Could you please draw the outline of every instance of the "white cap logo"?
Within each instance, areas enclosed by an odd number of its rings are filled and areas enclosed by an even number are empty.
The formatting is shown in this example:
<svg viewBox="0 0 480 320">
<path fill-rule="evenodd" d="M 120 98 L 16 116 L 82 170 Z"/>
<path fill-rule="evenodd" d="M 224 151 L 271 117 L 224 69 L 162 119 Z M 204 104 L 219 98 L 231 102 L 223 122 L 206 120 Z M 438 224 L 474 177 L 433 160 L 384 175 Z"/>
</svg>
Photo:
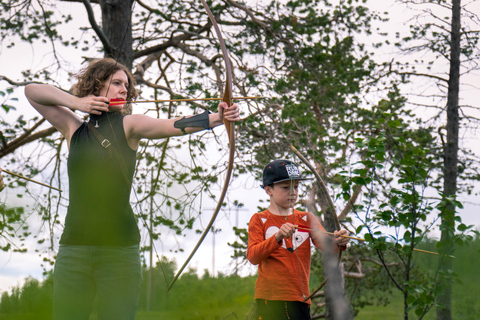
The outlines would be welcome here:
<svg viewBox="0 0 480 320">
<path fill-rule="evenodd" d="M 291 178 L 298 177 L 300 176 L 300 174 L 299 170 L 297 166 L 293 164 L 286 164 L 285 167 L 287 171 L 288 176 Z"/>
</svg>

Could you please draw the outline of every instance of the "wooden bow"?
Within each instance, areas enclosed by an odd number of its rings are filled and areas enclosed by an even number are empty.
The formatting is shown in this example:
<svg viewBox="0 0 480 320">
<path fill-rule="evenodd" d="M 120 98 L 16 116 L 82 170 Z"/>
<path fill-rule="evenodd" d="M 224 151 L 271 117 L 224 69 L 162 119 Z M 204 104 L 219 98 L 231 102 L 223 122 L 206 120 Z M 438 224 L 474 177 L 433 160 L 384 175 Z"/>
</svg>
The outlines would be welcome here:
<svg viewBox="0 0 480 320">
<path fill-rule="evenodd" d="M 233 169 L 235 150 L 235 136 L 234 125 L 224 117 L 224 122 L 228 135 L 230 148 L 229 155 L 228 166 L 223 188 L 215 209 L 209 222 L 193 250 L 177 273 L 169 286 L 167 292 L 171 289 L 173 285 L 186 267 L 198 249 L 212 227 L 221 208 L 229 185 Z M 202 3 L 214 27 L 221 49 L 225 63 L 226 78 L 223 98 L 222 101 L 227 103 L 229 107 L 232 105 L 232 86 L 233 72 L 231 63 L 226 46 L 219 27 L 212 13 L 205 0 L 201 0 Z"/>
</svg>

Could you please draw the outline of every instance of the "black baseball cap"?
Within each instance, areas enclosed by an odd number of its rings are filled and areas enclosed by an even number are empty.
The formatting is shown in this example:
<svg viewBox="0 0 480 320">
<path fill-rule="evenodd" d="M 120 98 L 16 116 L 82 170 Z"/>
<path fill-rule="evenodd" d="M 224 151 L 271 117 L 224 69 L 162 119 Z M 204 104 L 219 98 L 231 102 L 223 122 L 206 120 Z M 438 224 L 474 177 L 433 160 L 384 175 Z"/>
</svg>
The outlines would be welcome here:
<svg viewBox="0 0 480 320">
<path fill-rule="evenodd" d="M 263 185 L 260 186 L 263 188 L 271 184 L 283 181 L 290 180 L 310 180 L 310 178 L 303 178 L 296 164 L 291 161 L 287 160 L 274 160 L 265 167 L 263 171 Z"/>
</svg>

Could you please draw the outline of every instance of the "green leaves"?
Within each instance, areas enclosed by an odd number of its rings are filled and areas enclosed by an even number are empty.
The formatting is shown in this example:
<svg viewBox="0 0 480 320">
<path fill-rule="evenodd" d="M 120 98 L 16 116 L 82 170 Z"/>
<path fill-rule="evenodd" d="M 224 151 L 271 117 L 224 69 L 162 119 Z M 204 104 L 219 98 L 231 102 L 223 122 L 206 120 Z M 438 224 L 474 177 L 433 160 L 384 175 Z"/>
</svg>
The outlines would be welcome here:
<svg viewBox="0 0 480 320">
<path fill-rule="evenodd" d="M 14 92 L 13 88 L 8 88 L 4 91 L 0 90 L 0 98 L 3 98 L 3 101 L 0 103 L 3 110 L 7 113 L 10 111 L 14 111 L 17 109 L 12 105 L 7 102 L 10 101 L 14 102 L 18 101 L 18 98 L 14 97 L 10 97 L 10 95 Z"/>
<path fill-rule="evenodd" d="M 381 101 L 372 111 L 378 118 L 377 122 L 370 125 L 373 135 L 366 137 L 355 136 L 355 147 L 359 149 L 361 159 L 351 165 L 351 170 L 343 172 L 342 194 L 346 200 L 354 186 L 361 185 L 365 188 L 363 205 L 354 206 L 354 211 L 364 225 L 356 229 L 356 233 L 368 231 L 364 237 L 371 248 L 380 251 L 378 258 L 387 265 L 385 256 L 387 252 L 394 252 L 402 264 L 403 276 L 390 274 L 397 287 L 404 295 L 409 310 L 415 310 L 415 314 L 420 317 L 433 306 L 435 298 L 435 273 L 416 271 L 414 263 L 414 249 L 424 240 L 428 230 L 434 225 L 436 208 L 447 208 L 446 203 L 436 204 L 430 195 L 425 195 L 438 186 L 434 177 L 434 169 L 441 167 L 441 161 L 434 143 L 433 128 L 425 127 L 414 127 L 409 124 L 413 120 L 406 114 L 397 113 L 396 104 L 402 105 L 402 101 L 393 93 L 388 100 Z M 458 224 L 459 230 L 468 230 L 467 226 Z M 460 204 L 453 202 L 455 206 Z"/>
<path fill-rule="evenodd" d="M 16 207 L 10 208 L 1 203 L 0 208 L 0 250 L 7 251 L 13 250 L 19 252 L 25 252 L 27 248 L 22 248 L 23 244 L 19 245 L 16 240 L 24 241 L 26 236 L 28 236 L 28 227 L 25 223 L 26 216 L 23 207 Z M 24 229 L 17 227 L 20 225 L 24 225 Z"/>
</svg>

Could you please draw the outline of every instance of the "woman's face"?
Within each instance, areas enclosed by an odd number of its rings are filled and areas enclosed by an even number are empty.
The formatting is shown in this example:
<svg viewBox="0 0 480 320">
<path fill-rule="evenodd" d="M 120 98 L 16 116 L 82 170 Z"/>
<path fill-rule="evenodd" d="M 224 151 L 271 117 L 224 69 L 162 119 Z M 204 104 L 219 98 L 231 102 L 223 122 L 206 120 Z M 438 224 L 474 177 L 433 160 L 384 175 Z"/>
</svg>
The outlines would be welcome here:
<svg viewBox="0 0 480 320">
<path fill-rule="evenodd" d="M 112 99 L 117 99 L 126 100 L 128 91 L 128 78 L 125 72 L 121 70 L 119 70 L 106 80 L 103 87 L 100 91 L 100 96 L 104 96 L 111 100 Z M 114 105 L 110 106 L 110 111 L 118 111 L 123 108 L 124 104 Z"/>
</svg>

